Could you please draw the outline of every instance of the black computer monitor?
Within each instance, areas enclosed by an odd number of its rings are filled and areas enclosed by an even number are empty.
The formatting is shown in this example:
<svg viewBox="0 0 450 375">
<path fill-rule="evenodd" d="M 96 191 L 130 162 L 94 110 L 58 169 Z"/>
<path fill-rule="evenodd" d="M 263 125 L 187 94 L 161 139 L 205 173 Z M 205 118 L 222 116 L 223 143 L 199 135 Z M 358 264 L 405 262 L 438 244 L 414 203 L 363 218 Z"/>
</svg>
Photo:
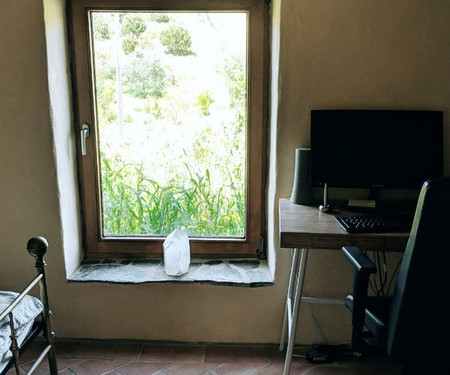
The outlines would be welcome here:
<svg viewBox="0 0 450 375">
<path fill-rule="evenodd" d="M 375 188 L 383 187 L 394 188 L 420 188 L 425 180 L 443 175 L 443 113 L 439 111 L 370 110 L 311 110 L 311 182 L 313 186 L 322 186 L 326 183 L 330 187 Z"/>
</svg>

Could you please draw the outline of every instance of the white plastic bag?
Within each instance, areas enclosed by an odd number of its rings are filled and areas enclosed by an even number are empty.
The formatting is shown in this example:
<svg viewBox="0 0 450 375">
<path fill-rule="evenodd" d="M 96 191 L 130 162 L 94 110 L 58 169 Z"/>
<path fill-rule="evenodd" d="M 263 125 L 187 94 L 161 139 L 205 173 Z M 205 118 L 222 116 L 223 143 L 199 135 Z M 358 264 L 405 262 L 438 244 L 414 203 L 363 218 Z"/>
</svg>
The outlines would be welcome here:
<svg viewBox="0 0 450 375">
<path fill-rule="evenodd" d="M 188 272 L 190 261 L 190 248 L 188 235 L 183 231 L 177 229 L 168 235 L 163 244 L 164 254 L 164 265 L 166 274 L 170 276 L 180 276 Z"/>
</svg>

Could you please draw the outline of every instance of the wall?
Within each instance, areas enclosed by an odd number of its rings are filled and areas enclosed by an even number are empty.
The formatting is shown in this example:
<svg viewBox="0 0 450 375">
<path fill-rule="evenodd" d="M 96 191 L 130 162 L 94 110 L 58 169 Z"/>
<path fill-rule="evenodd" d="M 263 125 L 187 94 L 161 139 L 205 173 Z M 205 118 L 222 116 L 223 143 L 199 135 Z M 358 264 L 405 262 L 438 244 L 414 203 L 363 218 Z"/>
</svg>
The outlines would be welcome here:
<svg viewBox="0 0 450 375">
<path fill-rule="evenodd" d="M 54 314 L 54 329 L 60 337 L 120 338 L 221 342 L 277 342 L 280 333 L 290 260 L 289 251 L 277 248 L 277 199 L 291 194 L 295 146 L 309 146 L 309 109 L 325 107 L 442 109 L 445 117 L 445 149 L 449 151 L 450 43 L 450 5 L 447 0 L 411 0 L 407 2 L 343 0 L 274 0 L 274 61 L 271 76 L 273 95 L 271 105 L 269 210 L 271 214 L 269 243 L 272 255 L 271 262 L 277 266 L 274 287 L 250 289 L 197 285 L 141 285 L 75 284 L 66 282 L 66 265 L 71 266 L 76 260 L 64 257 L 64 250 L 79 248 L 76 218 L 70 217 L 77 206 L 76 198 L 69 203 L 63 199 L 70 194 L 70 187 L 63 184 L 76 177 L 63 168 L 72 166 L 71 151 L 74 136 L 67 130 L 72 115 L 66 113 L 67 95 L 56 101 L 54 90 L 67 90 L 66 71 L 53 60 L 56 49 L 65 58 L 61 44 L 63 0 L 45 0 L 45 11 L 42 0 L 1 0 L 0 5 L 0 161 L 0 184 L 1 288 L 19 289 L 34 274 L 33 261 L 24 248 L 29 236 L 41 234 L 47 237 L 51 245 L 47 259 L 51 303 Z M 349 316 L 341 306 L 304 305 L 301 310 L 299 329 L 303 332 L 302 342 L 340 342 L 348 339 Z M 321 251 L 311 254 L 305 288 L 307 292 L 322 295 L 343 296 L 351 285 L 344 260 L 338 252 Z M 446 172 L 450 173 L 450 154 L 446 151 Z M 46 53 L 46 31 L 50 54 Z M 60 154 L 67 145 L 68 155 Z"/>
</svg>

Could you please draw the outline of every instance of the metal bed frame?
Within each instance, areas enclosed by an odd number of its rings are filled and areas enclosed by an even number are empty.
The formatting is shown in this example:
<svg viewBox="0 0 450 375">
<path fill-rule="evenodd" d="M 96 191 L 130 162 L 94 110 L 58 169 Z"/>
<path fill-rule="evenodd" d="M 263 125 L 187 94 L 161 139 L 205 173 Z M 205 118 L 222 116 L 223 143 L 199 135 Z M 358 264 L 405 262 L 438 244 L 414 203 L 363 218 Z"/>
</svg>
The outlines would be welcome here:
<svg viewBox="0 0 450 375">
<path fill-rule="evenodd" d="M 35 266 L 37 270 L 37 275 L 28 285 L 0 315 L 0 321 L 8 317 L 11 333 L 11 351 L 13 355 L 9 362 L 0 374 L 4 375 L 14 366 L 17 375 L 21 374 L 19 366 L 19 359 L 28 346 L 33 342 L 40 332 L 42 332 L 46 345 L 26 375 L 32 375 L 36 369 L 47 355 L 51 375 L 57 375 L 58 372 L 57 367 L 54 343 L 53 337 L 54 333 L 51 328 L 51 320 L 50 318 L 52 314 L 49 308 L 45 271 L 46 264 L 43 257 L 46 252 L 48 247 L 48 243 L 44 237 L 32 237 L 27 244 L 27 250 L 36 260 Z M 39 284 L 40 293 L 40 297 L 43 307 L 42 313 L 36 319 L 30 332 L 20 346 L 18 344 L 13 319 L 14 309 L 27 294 L 36 284 Z"/>
</svg>

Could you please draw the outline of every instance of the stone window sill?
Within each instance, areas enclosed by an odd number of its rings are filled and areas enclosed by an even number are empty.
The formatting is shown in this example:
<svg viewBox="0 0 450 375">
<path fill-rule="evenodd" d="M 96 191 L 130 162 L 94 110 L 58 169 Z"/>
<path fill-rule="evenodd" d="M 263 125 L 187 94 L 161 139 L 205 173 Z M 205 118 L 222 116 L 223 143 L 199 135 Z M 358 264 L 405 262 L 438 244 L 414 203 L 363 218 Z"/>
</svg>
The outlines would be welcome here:
<svg viewBox="0 0 450 375">
<path fill-rule="evenodd" d="M 67 281 L 74 282 L 97 282 L 127 284 L 156 283 L 202 283 L 249 287 L 260 287 L 273 285 L 273 278 L 266 261 L 254 259 L 216 259 L 212 260 L 198 259 L 191 259 L 188 273 L 179 277 L 168 276 L 165 272 L 163 260 L 155 259 L 109 259 L 107 260 L 85 260 L 70 276 Z"/>
</svg>

